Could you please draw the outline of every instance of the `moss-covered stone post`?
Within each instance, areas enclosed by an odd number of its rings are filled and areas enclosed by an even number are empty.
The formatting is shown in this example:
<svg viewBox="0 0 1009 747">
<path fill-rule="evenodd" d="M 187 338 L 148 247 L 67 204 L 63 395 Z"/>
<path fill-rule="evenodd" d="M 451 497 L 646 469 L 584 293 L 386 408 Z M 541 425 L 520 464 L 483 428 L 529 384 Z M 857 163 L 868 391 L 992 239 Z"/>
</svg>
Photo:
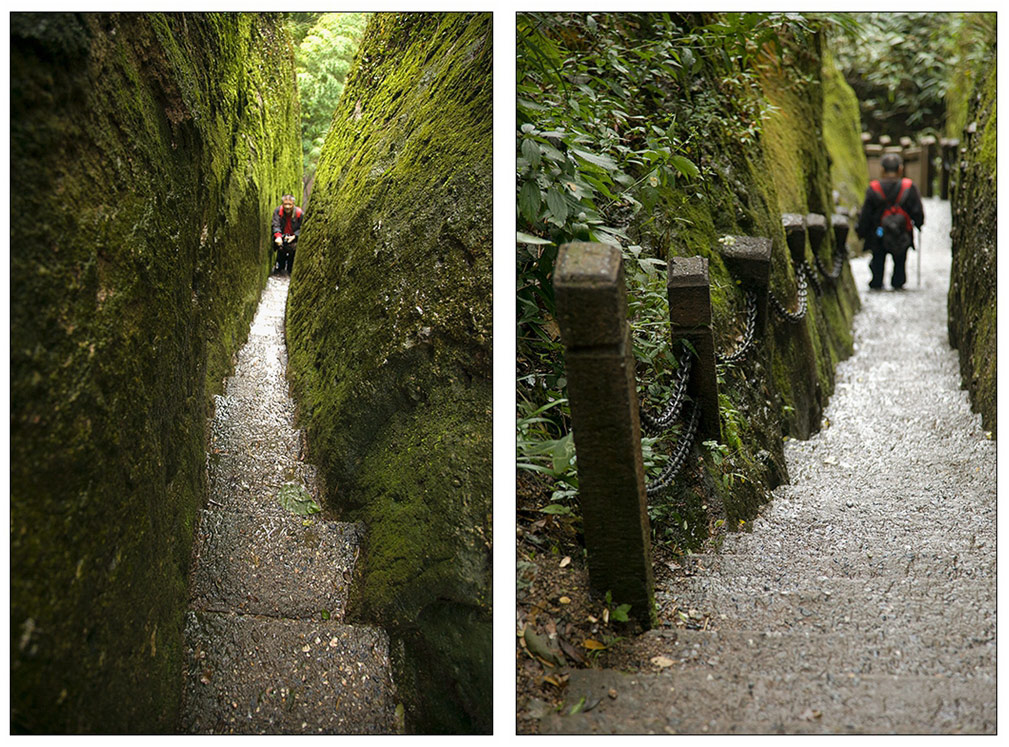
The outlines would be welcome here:
<svg viewBox="0 0 1009 747">
<path fill-rule="evenodd" d="M 771 239 L 760 237 L 732 236 L 730 242 L 718 245 L 724 264 L 731 274 L 747 289 L 753 290 L 756 295 L 757 315 L 755 326 L 755 334 L 759 336 L 764 334 L 767 324 L 768 291 L 770 279 L 770 261 L 772 249 Z"/>
<path fill-rule="evenodd" d="M 690 397 L 700 405 L 699 434 L 702 440 L 721 440 L 714 347 L 711 326 L 711 313 L 708 260 L 702 257 L 672 257 L 669 262 L 667 277 L 667 290 L 672 340 L 686 339 L 696 353 L 687 390 Z"/>
<path fill-rule="evenodd" d="M 560 329 L 565 348 L 569 400 L 578 465 L 579 489 L 591 589 L 600 596 L 610 592 L 614 603 L 631 604 L 630 613 L 647 628 L 654 624 L 653 579 L 650 550 L 650 537 L 635 376 L 621 252 L 615 247 L 597 243 L 572 243 L 561 247 L 556 264 L 554 284 Z"/>
</svg>

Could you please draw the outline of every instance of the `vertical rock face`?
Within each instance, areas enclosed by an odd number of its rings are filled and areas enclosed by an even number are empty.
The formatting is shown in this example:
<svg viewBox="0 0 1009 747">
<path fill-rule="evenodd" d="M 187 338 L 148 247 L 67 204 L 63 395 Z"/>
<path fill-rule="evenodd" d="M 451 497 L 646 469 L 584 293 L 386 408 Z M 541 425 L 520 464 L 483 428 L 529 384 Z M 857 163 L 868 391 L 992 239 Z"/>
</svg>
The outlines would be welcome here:
<svg viewBox="0 0 1009 747">
<path fill-rule="evenodd" d="M 951 201 L 953 223 L 951 280 L 948 301 L 948 326 L 950 343 L 958 349 L 963 383 L 970 393 L 973 407 L 982 414 L 984 427 L 996 434 L 996 301 L 997 291 L 996 230 L 997 209 L 996 188 L 996 71 L 993 51 L 991 65 L 978 88 L 970 99 L 966 129 L 961 139 L 962 151 L 959 174 Z"/>
<path fill-rule="evenodd" d="M 299 245 L 288 307 L 290 366 L 314 461 L 324 471 L 331 501 L 350 519 L 364 520 L 369 532 L 350 614 L 385 625 L 393 638 L 397 685 L 406 701 L 411 728 L 417 731 L 489 731 L 491 724 L 491 331 L 492 34 L 490 14 L 377 14 L 370 22 L 325 145 Z"/>
<path fill-rule="evenodd" d="M 295 81 L 289 41 L 276 20 L 254 14 L 13 14 L 11 18 L 11 158 L 13 213 L 11 222 L 11 722 L 13 732 L 159 732 L 177 728 L 182 663 L 181 644 L 194 516 L 206 493 L 204 438 L 209 385 L 218 387 L 250 318 L 267 272 L 269 207 L 301 181 Z"/>
</svg>

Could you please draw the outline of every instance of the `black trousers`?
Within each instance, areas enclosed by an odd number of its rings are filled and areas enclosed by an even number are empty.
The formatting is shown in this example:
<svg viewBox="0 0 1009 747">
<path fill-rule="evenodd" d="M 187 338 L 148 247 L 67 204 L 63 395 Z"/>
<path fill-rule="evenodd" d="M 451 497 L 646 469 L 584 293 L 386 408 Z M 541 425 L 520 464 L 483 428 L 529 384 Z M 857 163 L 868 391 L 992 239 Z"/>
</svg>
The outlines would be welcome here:
<svg viewBox="0 0 1009 747">
<path fill-rule="evenodd" d="M 881 247 L 873 249 L 870 264 L 872 276 L 870 283 L 871 288 L 880 289 L 883 285 L 884 272 L 886 258 L 889 252 Z M 894 267 L 891 278 L 891 286 L 895 289 L 902 288 L 906 281 L 906 273 L 905 268 L 908 249 L 903 249 L 892 254 Z"/>
<path fill-rule="evenodd" d="M 278 272 L 282 272 L 290 274 L 293 264 L 296 247 L 296 242 L 289 244 L 284 244 L 277 247 L 277 268 Z"/>
</svg>

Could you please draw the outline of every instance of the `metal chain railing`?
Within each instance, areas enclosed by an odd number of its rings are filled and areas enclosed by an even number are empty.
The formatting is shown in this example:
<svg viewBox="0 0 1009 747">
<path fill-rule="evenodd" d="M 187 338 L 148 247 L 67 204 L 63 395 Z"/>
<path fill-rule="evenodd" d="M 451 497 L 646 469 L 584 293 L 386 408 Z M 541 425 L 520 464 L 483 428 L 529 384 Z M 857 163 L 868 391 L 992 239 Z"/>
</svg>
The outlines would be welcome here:
<svg viewBox="0 0 1009 747">
<path fill-rule="evenodd" d="M 840 278 L 843 268 L 847 253 L 846 247 L 842 246 L 835 253 L 833 269 L 829 272 L 825 269 L 819 257 L 814 254 L 814 259 L 817 269 L 828 279 L 833 282 Z"/>
<path fill-rule="evenodd" d="M 808 281 L 812 286 L 816 295 L 819 296 L 823 294 L 823 289 L 815 272 L 806 260 L 803 260 L 798 267 L 798 271 L 802 274 L 804 274 Z"/>
<path fill-rule="evenodd" d="M 790 312 L 774 294 L 769 289 L 768 294 L 769 300 L 776 314 L 785 321 L 796 323 L 801 321 L 805 316 L 807 308 L 807 286 L 805 273 L 801 271 L 796 273 L 798 289 L 798 309 L 794 312 Z"/>
<path fill-rule="evenodd" d="M 692 364 L 692 356 L 691 351 L 686 349 L 680 359 L 678 378 L 673 388 L 673 394 L 660 414 L 655 416 L 649 414 L 642 407 L 639 411 L 640 420 L 646 431 L 653 436 L 669 428 L 678 418 L 684 402 Z"/>
<path fill-rule="evenodd" d="M 692 408 L 690 419 L 681 439 L 676 446 L 666 466 L 656 480 L 646 485 L 646 495 L 653 496 L 659 494 L 670 486 L 685 462 L 696 437 L 700 415 L 700 404 L 695 402 Z"/>
<path fill-rule="evenodd" d="M 746 296 L 746 326 L 743 341 L 732 354 L 718 354 L 718 363 L 731 364 L 740 362 L 745 359 L 754 342 L 754 338 L 757 316 L 757 295 L 755 291 L 748 290 Z"/>
</svg>

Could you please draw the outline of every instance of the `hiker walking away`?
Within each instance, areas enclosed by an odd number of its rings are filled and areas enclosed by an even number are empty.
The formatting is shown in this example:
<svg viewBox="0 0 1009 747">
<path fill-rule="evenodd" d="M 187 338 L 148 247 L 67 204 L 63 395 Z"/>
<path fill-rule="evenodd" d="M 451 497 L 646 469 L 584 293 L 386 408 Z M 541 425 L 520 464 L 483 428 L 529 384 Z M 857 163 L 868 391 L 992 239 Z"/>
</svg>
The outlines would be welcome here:
<svg viewBox="0 0 1009 747">
<path fill-rule="evenodd" d="M 303 212 L 301 208 L 296 206 L 293 195 L 287 194 L 282 197 L 282 204 L 273 212 L 272 229 L 277 255 L 275 270 L 279 273 L 289 275 L 293 266 L 294 257 L 303 217 Z"/>
<path fill-rule="evenodd" d="M 910 178 L 903 177 L 903 163 L 900 155 L 889 153 L 881 158 L 882 179 L 872 181 L 868 187 L 856 230 L 857 235 L 864 240 L 864 247 L 873 253 L 870 262 L 872 277 L 869 285 L 870 289 L 882 289 L 886 256 L 892 256 L 894 265 L 890 283 L 894 290 L 900 290 L 906 282 L 905 266 L 907 251 L 913 248 L 913 227 L 921 228 L 924 221 L 923 207 L 918 190 Z"/>
</svg>

